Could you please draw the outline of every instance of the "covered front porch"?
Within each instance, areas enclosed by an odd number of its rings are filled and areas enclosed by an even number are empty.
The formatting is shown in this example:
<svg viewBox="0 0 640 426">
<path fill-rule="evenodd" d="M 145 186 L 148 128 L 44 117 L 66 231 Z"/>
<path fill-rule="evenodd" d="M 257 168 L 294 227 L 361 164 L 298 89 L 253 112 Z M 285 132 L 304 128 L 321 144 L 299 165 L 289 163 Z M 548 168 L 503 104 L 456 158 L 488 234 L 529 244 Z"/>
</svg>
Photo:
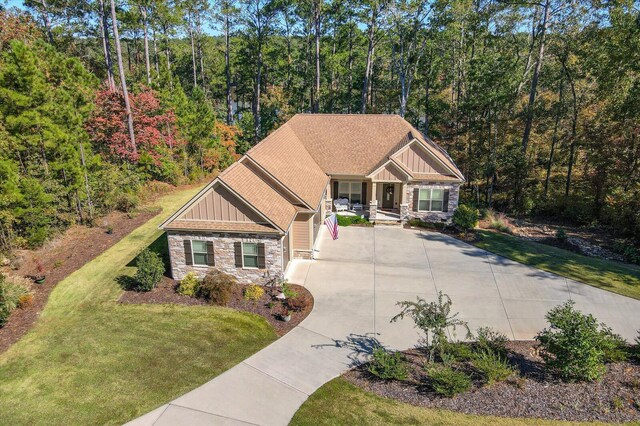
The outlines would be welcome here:
<svg viewBox="0 0 640 426">
<path fill-rule="evenodd" d="M 389 180 L 376 180 L 364 177 L 360 178 L 350 177 L 336 177 L 331 179 L 328 190 L 327 197 L 328 204 L 326 209 L 342 215 L 352 216 L 357 215 L 367 218 L 371 221 L 399 221 L 403 220 L 402 212 L 406 210 L 407 204 L 406 182 Z"/>
</svg>

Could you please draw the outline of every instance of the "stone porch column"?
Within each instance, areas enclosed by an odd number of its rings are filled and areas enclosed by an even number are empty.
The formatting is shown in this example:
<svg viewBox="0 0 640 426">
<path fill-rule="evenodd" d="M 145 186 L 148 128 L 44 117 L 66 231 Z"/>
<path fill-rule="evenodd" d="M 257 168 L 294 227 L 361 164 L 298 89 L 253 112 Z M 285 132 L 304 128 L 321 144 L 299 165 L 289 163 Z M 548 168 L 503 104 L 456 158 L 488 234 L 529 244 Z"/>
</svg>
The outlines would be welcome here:
<svg viewBox="0 0 640 426">
<path fill-rule="evenodd" d="M 371 199 L 369 203 L 369 221 L 373 222 L 374 221 L 376 220 L 377 212 L 377 184 L 376 182 L 372 182 L 372 195 Z"/>
<path fill-rule="evenodd" d="M 399 211 L 400 215 L 400 219 L 403 223 L 408 219 L 409 211 L 409 205 L 407 201 L 407 187 L 406 182 L 401 182 L 400 187 L 401 191 L 399 199 L 400 203 L 400 207 Z"/>
<path fill-rule="evenodd" d="M 371 200 L 369 204 L 369 220 L 370 222 L 374 222 L 376 220 L 377 212 L 377 200 Z"/>
</svg>

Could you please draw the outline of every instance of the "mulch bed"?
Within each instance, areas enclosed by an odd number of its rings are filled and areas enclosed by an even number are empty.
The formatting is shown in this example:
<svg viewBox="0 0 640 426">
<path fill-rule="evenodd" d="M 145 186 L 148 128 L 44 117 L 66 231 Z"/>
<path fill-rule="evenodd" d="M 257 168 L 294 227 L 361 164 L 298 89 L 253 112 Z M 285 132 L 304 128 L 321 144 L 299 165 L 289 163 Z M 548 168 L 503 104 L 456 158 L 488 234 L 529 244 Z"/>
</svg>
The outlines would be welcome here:
<svg viewBox="0 0 640 426">
<path fill-rule="evenodd" d="M 70 228 L 62 235 L 45 244 L 42 248 L 34 251 L 28 250 L 15 250 L 14 255 L 18 268 L 14 270 L 7 268 L 2 273 L 21 276 L 32 276 L 36 274 L 36 267 L 34 259 L 39 259 L 45 269 L 46 279 L 42 285 L 34 284 L 30 287 L 34 297 L 31 305 L 23 309 L 17 309 L 13 311 L 6 325 L 0 329 L 0 353 L 2 353 L 27 332 L 37 320 L 48 299 L 50 293 L 58 283 L 115 244 L 125 236 L 158 214 L 161 209 L 143 209 L 132 214 L 114 212 L 98 220 L 98 224 L 108 223 L 113 229 L 112 234 L 108 234 L 103 226 L 90 227 L 77 225 Z"/>
<path fill-rule="evenodd" d="M 164 276 L 156 288 L 148 292 L 125 291 L 118 301 L 125 304 L 170 304 L 193 305 L 207 305 L 206 301 L 198 298 L 182 295 L 176 292 L 177 282 L 169 277 Z"/>
<path fill-rule="evenodd" d="M 606 376 L 600 382 L 586 383 L 564 383 L 547 373 L 532 341 L 519 341 L 507 343 L 510 362 L 520 370 L 520 377 L 515 376 L 492 386 L 484 386 L 480 378 L 474 376 L 472 389 L 452 398 L 446 398 L 436 395 L 427 384 L 423 366 L 427 360 L 423 353 L 415 349 L 405 352 L 410 368 L 410 382 L 384 381 L 372 375 L 362 366 L 347 372 L 344 377 L 360 388 L 378 395 L 418 406 L 450 410 L 468 414 L 496 416 L 514 418 L 534 418 L 576 421 L 626 422 L 640 420 L 640 365 L 630 362 L 621 362 L 608 365 Z"/>
<path fill-rule="evenodd" d="M 239 285 L 235 289 L 227 307 L 234 309 L 253 313 L 264 317 L 275 330 L 278 335 L 282 336 L 295 327 L 307 317 L 313 308 L 313 296 L 305 287 L 293 284 L 288 285 L 300 296 L 306 295 L 311 302 L 304 311 L 296 312 L 291 311 L 291 320 L 286 322 L 279 318 L 282 307 L 282 302 L 274 296 L 280 292 L 268 287 L 264 287 L 265 293 L 260 299 L 255 301 L 245 300 L 243 296 L 244 290 L 248 285 Z M 119 300 L 121 303 L 138 304 L 154 303 L 163 304 L 204 305 L 208 305 L 205 300 L 199 298 L 180 295 L 175 290 L 179 283 L 167 277 L 163 277 L 161 282 L 154 290 L 147 292 L 125 291 Z"/>
</svg>

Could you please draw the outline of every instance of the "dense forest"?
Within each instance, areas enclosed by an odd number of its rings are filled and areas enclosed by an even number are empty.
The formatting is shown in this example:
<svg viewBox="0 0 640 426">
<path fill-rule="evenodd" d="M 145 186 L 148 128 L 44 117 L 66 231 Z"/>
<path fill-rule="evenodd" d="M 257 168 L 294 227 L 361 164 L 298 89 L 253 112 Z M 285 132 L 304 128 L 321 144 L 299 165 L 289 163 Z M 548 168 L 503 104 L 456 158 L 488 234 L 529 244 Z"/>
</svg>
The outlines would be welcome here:
<svg viewBox="0 0 640 426">
<path fill-rule="evenodd" d="M 580 225 L 608 227 L 617 235 L 640 239 L 640 4 L 631 0 L 248 0 L 209 2 L 203 0 L 25 0 L 23 9 L 0 9 L 0 243 L 4 249 L 37 245 L 74 222 L 92 224 L 96 217 L 115 209 L 130 210 L 149 181 L 160 181 L 175 184 L 200 178 L 225 167 L 295 113 L 393 113 L 401 115 L 448 150 L 467 178 L 462 194 L 466 202 L 506 211 L 515 215 L 554 218 Z"/>
</svg>

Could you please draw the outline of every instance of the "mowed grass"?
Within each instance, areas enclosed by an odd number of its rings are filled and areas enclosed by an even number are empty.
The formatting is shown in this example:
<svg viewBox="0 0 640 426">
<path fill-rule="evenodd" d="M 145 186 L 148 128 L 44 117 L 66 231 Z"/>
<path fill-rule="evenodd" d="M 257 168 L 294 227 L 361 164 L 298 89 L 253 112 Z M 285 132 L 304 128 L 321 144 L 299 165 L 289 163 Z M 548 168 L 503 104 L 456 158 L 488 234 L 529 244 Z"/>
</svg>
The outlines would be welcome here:
<svg viewBox="0 0 640 426">
<path fill-rule="evenodd" d="M 508 235 L 486 230 L 476 230 L 481 239 L 473 244 L 478 247 L 518 262 L 560 275 L 589 285 L 607 290 L 640 300 L 640 267 L 581 255 L 555 247 L 534 242 L 524 240 Z"/>
<path fill-rule="evenodd" d="M 494 426 L 529 425 L 544 426 L 579 425 L 580 423 L 541 420 L 537 419 L 519 419 L 469 415 L 443 410 L 423 408 L 380 397 L 362 390 L 341 378 L 337 378 L 329 382 L 316 391 L 301 407 L 290 422 L 290 426 L 347 425 L 434 425 L 476 426 L 481 425 Z M 582 423 L 591 425 L 595 423 Z"/>
<path fill-rule="evenodd" d="M 157 227 L 167 216 L 194 195 L 195 189 L 170 194 L 159 200 L 162 212 L 109 249 L 58 284 L 34 329 L 0 356 L 0 425 L 31 424 L 119 424 L 136 417 L 203 383 L 231 367 L 277 338 L 271 326 L 261 317 L 224 308 L 205 306 L 192 307 L 165 305 L 123 305 L 116 303 L 122 291 L 115 280 L 119 275 L 132 273 L 135 268 L 125 266 L 145 247 L 156 241 L 161 234 Z"/>
</svg>

